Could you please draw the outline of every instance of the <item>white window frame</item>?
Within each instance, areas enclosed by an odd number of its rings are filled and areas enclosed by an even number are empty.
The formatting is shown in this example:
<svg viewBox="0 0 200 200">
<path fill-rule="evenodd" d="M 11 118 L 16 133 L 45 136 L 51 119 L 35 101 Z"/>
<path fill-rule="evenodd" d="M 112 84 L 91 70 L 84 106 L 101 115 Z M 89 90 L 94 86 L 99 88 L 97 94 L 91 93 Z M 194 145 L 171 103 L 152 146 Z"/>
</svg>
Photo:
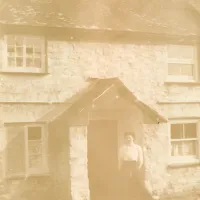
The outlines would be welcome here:
<svg viewBox="0 0 200 200">
<path fill-rule="evenodd" d="M 3 62 L 2 71 L 4 72 L 8 72 L 25 73 L 45 73 L 46 71 L 46 52 L 45 37 L 40 36 L 28 35 L 19 35 L 7 34 L 9 35 L 4 35 L 3 49 L 2 54 Z M 8 44 L 7 40 L 8 36 L 16 36 L 27 38 L 37 38 L 43 41 L 42 47 L 41 49 L 42 53 L 41 58 L 41 66 L 40 68 L 34 67 L 25 67 L 27 66 L 21 67 L 14 67 L 8 66 L 8 54 L 7 47 L 8 49 Z M 25 54 L 25 49 L 23 45 L 23 54 Z M 24 64 L 24 59 L 23 62 Z"/>
<path fill-rule="evenodd" d="M 194 75 L 190 77 L 191 76 L 176 75 L 178 76 L 173 75 L 169 75 L 168 72 L 168 66 L 167 69 L 167 81 L 170 82 L 195 82 L 197 80 L 198 76 L 198 68 L 197 47 L 194 45 L 187 45 L 186 46 L 190 46 L 194 48 L 194 57 L 193 59 L 189 59 L 171 58 L 168 57 L 168 47 L 173 45 L 173 44 L 169 45 L 167 45 L 167 57 L 168 64 L 193 64 L 194 66 Z M 173 46 L 184 46 L 186 45 L 175 45 Z"/>
<path fill-rule="evenodd" d="M 169 144 L 169 148 L 168 153 L 169 151 L 168 158 L 169 156 L 168 163 L 171 164 L 188 164 L 199 163 L 200 161 L 200 131 L 199 120 L 174 120 L 168 123 L 169 126 L 168 127 Z M 172 149 L 171 140 L 171 125 L 174 124 L 183 124 L 186 123 L 196 123 L 197 127 L 197 149 L 197 155 L 195 156 L 181 156 L 173 157 L 171 154 L 171 147 Z M 182 139 L 178 140 L 181 141 L 181 140 Z"/>
<path fill-rule="evenodd" d="M 27 176 L 32 175 L 48 174 L 49 173 L 48 162 L 48 136 L 47 127 L 44 125 L 39 124 L 36 124 L 32 125 L 27 125 L 23 128 L 25 128 L 25 154 L 26 170 L 26 174 Z M 43 165 L 42 168 L 37 169 L 39 168 L 31 169 L 29 167 L 29 160 L 28 143 L 28 128 L 30 127 L 41 127 L 42 131 L 42 161 Z"/>
</svg>

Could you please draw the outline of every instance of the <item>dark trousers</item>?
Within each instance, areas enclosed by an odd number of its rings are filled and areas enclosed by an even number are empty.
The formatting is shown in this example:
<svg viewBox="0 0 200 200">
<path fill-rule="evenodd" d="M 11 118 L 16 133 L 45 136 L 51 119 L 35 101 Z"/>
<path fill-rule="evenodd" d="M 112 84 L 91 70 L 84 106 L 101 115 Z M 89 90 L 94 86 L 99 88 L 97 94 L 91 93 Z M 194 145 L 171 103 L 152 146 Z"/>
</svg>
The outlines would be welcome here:
<svg viewBox="0 0 200 200">
<path fill-rule="evenodd" d="M 120 173 L 120 194 L 122 200 L 135 200 L 133 199 L 140 200 L 152 200 L 152 198 L 151 196 L 145 187 L 145 186 L 142 180 L 141 181 L 140 173 L 137 166 L 137 162 L 135 161 L 124 161 L 121 168 Z"/>
</svg>

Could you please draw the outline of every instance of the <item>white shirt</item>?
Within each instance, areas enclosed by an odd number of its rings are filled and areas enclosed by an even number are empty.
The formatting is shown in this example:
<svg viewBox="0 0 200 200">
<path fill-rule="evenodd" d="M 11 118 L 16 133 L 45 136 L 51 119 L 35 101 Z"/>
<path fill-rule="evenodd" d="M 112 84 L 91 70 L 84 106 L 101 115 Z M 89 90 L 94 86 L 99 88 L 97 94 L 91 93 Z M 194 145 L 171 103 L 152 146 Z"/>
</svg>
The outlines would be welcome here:
<svg viewBox="0 0 200 200">
<path fill-rule="evenodd" d="M 123 161 L 138 161 L 139 163 L 139 169 L 142 166 L 143 162 L 143 155 L 141 147 L 139 145 L 132 143 L 134 144 L 127 145 L 123 145 L 120 149 L 120 159 Z"/>
</svg>

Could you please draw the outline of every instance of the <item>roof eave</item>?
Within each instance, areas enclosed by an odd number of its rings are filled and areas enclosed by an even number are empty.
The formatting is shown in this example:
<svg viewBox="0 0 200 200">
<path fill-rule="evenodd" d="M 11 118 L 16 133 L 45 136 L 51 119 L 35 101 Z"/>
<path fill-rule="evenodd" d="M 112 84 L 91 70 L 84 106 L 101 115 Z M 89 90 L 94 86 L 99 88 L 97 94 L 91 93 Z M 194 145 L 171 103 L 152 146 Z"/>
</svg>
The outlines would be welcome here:
<svg viewBox="0 0 200 200">
<path fill-rule="evenodd" d="M 163 116 L 157 111 L 149 105 L 148 105 L 142 101 L 137 98 L 123 83 L 122 81 L 121 81 L 117 78 L 115 78 L 119 85 L 122 85 L 122 91 L 121 91 L 129 100 L 130 98 L 130 102 L 135 105 L 143 111 L 144 118 L 148 118 L 151 120 L 144 120 L 147 121 L 151 121 L 155 123 L 164 123 L 168 122 L 168 119 Z"/>
</svg>

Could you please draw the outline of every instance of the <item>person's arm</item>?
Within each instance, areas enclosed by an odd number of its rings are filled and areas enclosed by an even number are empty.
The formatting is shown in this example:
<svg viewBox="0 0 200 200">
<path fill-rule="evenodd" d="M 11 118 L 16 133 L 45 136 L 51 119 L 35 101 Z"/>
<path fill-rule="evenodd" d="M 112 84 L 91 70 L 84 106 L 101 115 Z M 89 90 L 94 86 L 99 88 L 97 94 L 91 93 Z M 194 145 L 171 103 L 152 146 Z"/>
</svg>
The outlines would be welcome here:
<svg viewBox="0 0 200 200">
<path fill-rule="evenodd" d="M 143 152 L 141 147 L 139 145 L 138 148 L 138 160 L 139 164 L 138 162 L 139 166 L 138 165 L 139 169 L 142 167 L 143 163 Z"/>
</svg>

